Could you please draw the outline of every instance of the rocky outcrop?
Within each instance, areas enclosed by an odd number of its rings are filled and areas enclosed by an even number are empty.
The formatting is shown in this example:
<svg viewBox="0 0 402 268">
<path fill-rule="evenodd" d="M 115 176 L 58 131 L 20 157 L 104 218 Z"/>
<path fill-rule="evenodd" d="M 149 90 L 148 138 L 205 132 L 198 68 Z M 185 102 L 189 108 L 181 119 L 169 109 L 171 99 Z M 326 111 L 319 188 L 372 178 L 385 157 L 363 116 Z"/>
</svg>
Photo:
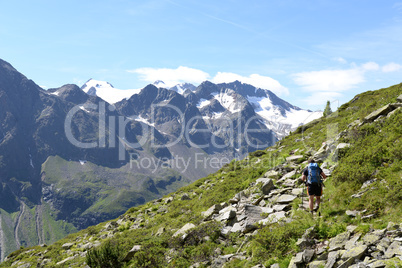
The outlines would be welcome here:
<svg viewBox="0 0 402 268">
<path fill-rule="evenodd" d="M 320 247 L 322 242 L 315 240 L 315 243 L 307 242 L 303 244 L 298 242 L 299 247 L 305 244 L 304 250 L 298 253 L 293 257 L 289 267 L 326 267 L 330 268 L 335 267 L 399 267 L 398 264 L 402 259 L 402 224 L 396 224 L 390 223 L 386 229 L 378 230 L 372 230 L 362 237 L 360 234 L 353 231 L 349 231 L 342 233 L 328 241 L 323 242 L 329 244 L 324 251 Z M 313 255 L 315 257 L 310 259 L 306 258 L 306 253 L 311 251 L 315 254 L 307 254 L 307 256 Z"/>
</svg>

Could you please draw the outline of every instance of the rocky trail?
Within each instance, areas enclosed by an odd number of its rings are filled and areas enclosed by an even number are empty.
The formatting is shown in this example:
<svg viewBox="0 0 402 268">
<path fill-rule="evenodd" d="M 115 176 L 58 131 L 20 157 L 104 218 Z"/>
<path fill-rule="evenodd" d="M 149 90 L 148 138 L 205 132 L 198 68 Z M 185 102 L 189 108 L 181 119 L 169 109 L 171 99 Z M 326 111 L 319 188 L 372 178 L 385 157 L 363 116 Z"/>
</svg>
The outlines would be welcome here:
<svg viewBox="0 0 402 268">
<path fill-rule="evenodd" d="M 21 200 L 20 202 L 20 208 L 21 206 L 20 212 L 17 217 L 15 225 L 14 235 L 16 244 L 19 249 L 21 245 L 20 243 L 19 234 L 19 229 L 21 220 L 25 211 L 25 205 Z"/>
<path fill-rule="evenodd" d="M 5 256 L 5 241 L 4 234 L 2 226 L 2 218 L 0 213 L 0 260 L 3 261 L 5 257 L 4 254 Z"/>
</svg>

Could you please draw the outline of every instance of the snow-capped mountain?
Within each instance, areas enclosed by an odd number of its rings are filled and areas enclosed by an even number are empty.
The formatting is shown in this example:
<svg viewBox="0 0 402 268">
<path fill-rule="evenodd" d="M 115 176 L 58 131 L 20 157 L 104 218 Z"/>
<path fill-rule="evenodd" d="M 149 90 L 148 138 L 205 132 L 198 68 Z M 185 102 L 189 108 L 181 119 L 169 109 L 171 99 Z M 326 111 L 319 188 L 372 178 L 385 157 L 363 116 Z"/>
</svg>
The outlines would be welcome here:
<svg viewBox="0 0 402 268">
<path fill-rule="evenodd" d="M 113 104 L 122 100 L 130 98 L 133 95 L 139 93 L 141 89 L 128 89 L 124 90 L 115 88 L 109 83 L 104 81 L 100 81 L 92 79 L 90 79 L 80 88 L 89 95 L 96 96 L 100 97 L 108 103 Z"/>
<path fill-rule="evenodd" d="M 163 81 L 157 80 L 152 84 L 157 88 L 161 88 L 176 92 L 186 98 L 188 102 L 196 106 L 206 121 L 210 122 L 223 116 L 228 116 L 240 112 L 247 107 L 253 109 L 256 117 L 269 129 L 273 131 L 278 139 L 280 139 L 289 134 L 290 131 L 303 124 L 305 124 L 322 116 L 322 112 L 314 112 L 297 107 L 281 99 L 269 90 L 258 88 L 251 85 L 242 83 L 238 81 L 231 83 L 214 84 L 206 81 L 197 87 L 189 83 L 184 83 L 178 84 L 172 87 L 168 87 Z M 133 89 L 123 90 L 114 88 L 111 84 L 107 82 L 90 79 L 80 88 L 89 95 L 97 96 L 109 103 L 114 104 L 130 98 L 134 95 L 140 93 L 142 89 Z M 55 96 L 60 93 L 54 92 Z"/>
<path fill-rule="evenodd" d="M 305 124 L 322 116 L 322 112 L 314 112 L 302 109 L 283 100 L 270 91 L 236 81 L 235 82 L 218 84 L 214 87 L 212 83 L 208 84 L 203 83 L 193 92 L 195 96 L 193 97 L 197 102 L 197 107 L 201 112 L 205 119 L 215 119 L 225 115 L 234 114 L 248 108 L 252 108 L 257 118 L 269 129 L 273 131 L 279 139 L 289 134 L 290 131 L 303 124 Z"/>
</svg>

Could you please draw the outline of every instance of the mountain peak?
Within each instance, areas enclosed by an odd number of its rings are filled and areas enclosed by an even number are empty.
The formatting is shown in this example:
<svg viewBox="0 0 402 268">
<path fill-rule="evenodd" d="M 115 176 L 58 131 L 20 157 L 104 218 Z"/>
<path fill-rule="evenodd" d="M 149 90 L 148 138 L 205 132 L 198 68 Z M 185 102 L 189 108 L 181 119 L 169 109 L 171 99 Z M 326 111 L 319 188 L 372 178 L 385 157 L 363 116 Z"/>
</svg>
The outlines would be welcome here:
<svg viewBox="0 0 402 268">
<path fill-rule="evenodd" d="M 104 81 L 96 80 L 91 78 L 80 88 L 83 90 L 87 93 L 92 87 L 97 88 L 114 88 L 112 84 L 108 82 Z"/>
<path fill-rule="evenodd" d="M 157 87 L 162 87 L 166 88 L 168 86 L 161 80 L 156 80 L 152 85 L 156 86 Z"/>
</svg>

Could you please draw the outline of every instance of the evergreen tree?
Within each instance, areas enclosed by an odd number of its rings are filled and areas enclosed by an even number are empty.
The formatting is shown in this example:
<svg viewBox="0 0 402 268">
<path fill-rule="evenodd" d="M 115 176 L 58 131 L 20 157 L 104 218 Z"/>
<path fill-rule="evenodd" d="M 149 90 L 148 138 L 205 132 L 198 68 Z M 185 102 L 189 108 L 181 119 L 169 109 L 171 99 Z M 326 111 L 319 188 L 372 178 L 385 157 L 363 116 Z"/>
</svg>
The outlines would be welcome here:
<svg viewBox="0 0 402 268">
<path fill-rule="evenodd" d="M 325 117 L 329 116 L 332 112 L 330 105 L 330 101 L 327 101 L 327 103 L 323 113 L 324 118 Z"/>
</svg>

